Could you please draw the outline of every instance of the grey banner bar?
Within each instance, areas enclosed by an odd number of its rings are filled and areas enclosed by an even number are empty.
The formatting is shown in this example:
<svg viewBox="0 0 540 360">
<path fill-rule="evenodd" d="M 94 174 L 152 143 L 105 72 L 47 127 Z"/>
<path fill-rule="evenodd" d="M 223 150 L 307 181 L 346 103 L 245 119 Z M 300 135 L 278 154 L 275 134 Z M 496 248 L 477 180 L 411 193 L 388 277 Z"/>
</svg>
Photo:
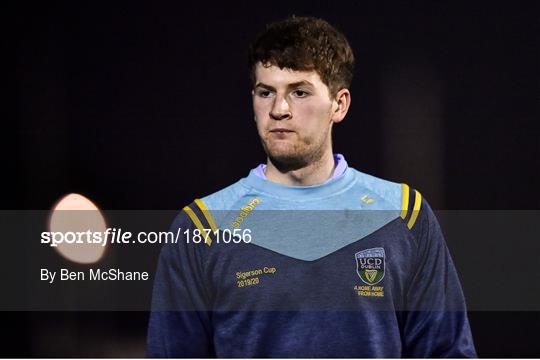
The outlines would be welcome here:
<svg viewBox="0 0 540 360">
<path fill-rule="evenodd" d="M 60 247 L 41 242 L 43 232 L 49 232 L 50 211 L 2 211 L 0 213 L 0 233 L 2 248 L 2 295 L 0 299 L 0 311 L 146 311 L 150 309 L 153 284 L 162 243 L 130 241 L 106 245 L 100 260 L 91 264 L 80 264 L 61 255 Z M 540 211 L 504 210 L 453 210 L 435 212 L 440 224 L 463 288 L 469 311 L 540 311 Z M 270 211 L 252 210 L 250 224 L 264 223 L 266 231 L 271 224 L 273 238 L 284 236 L 284 230 L 294 224 L 298 225 L 297 241 L 310 241 L 310 237 L 303 232 L 307 228 L 313 229 L 319 226 L 330 234 L 354 234 L 358 230 L 364 235 L 362 228 L 378 221 L 384 222 L 395 217 L 395 213 L 380 211 Z M 156 310 L 216 310 L 225 311 L 246 310 L 246 302 L 253 304 L 247 309 L 257 311 L 355 311 L 354 302 L 336 302 L 319 301 L 315 292 L 302 298 L 289 297 L 289 301 L 277 301 L 287 289 L 298 285 L 285 282 L 275 290 L 276 301 L 256 301 L 257 292 L 244 291 L 239 298 L 244 302 L 212 303 L 203 308 L 161 305 Z M 106 227 L 132 233 L 132 238 L 142 232 L 167 232 L 179 211 L 102 211 Z M 212 274 L 215 288 L 221 282 L 242 280 L 244 284 L 257 281 L 259 286 L 271 286 L 275 274 L 263 272 L 265 262 L 261 261 L 261 269 L 249 267 L 234 269 L 221 275 Z M 260 245 L 258 233 L 254 230 L 252 243 L 220 244 L 227 249 L 225 256 L 255 254 Z M 454 311 L 460 309 L 444 308 L 412 308 L 405 304 L 394 303 L 389 298 L 374 304 L 370 309 L 374 311 L 404 310 L 409 311 Z M 321 272 L 310 287 L 319 294 L 331 294 L 333 285 L 325 283 L 326 274 Z M 227 219 L 238 219 L 237 212 L 213 212 L 214 218 L 222 220 L 221 224 L 230 224 Z M 73 221 L 97 216 L 93 211 L 80 211 L 72 213 Z M 364 286 L 356 273 L 354 253 L 351 253 L 350 274 L 357 280 L 353 285 Z M 315 241 L 306 256 L 318 257 L 321 245 Z M 109 277 L 122 275 L 124 280 L 105 280 L 99 277 L 106 271 Z M 183 248 L 207 246 L 203 243 L 182 244 Z M 59 280 L 62 272 L 71 276 L 71 280 Z M 310 258 L 311 260 L 296 259 L 297 263 L 322 261 Z M 373 291 L 378 290 L 359 287 L 359 291 Z M 51 282 L 50 272 L 56 272 L 55 279 Z M 386 264 L 388 271 L 392 271 L 392 264 Z M 234 279 L 237 272 L 241 273 L 240 278 Z M 283 273 L 283 268 L 277 268 L 278 273 Z M 334 269 L 328 268 L 328 277 Z M 49 272 L 46 277 L 43 268 Z"/>
</svg>

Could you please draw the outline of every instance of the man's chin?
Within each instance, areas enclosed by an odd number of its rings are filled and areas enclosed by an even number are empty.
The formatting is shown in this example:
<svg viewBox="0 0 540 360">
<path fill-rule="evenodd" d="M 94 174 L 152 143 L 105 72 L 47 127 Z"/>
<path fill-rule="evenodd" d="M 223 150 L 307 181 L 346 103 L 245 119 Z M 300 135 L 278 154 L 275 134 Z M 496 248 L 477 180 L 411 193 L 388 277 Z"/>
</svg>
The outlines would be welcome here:
<svg viewBox="0 0 540 360">
<path fill-rule="evenodd" d="M 262 141 L 263 147 L 268 157 L 272 163 L 279 171 L 284 172 L 291 171 L 305 167 L 309 164 L 309 157 L 305 154 L 299 151 L 298 147 L 294 146 L 292 143 L 284 141 L 285 142 Z"/>
<path fill-rule="evenodd" d="M 298 154 L 284 153 L 275 152 L 273 153 L 267 153 L 268 156 L 272 163 L 280 172 L 284 172 L 296 170 L 304 167 L 308 165 L 308 161 L 307 161 L 306 157 L 302 156 Z"/>
</svg>

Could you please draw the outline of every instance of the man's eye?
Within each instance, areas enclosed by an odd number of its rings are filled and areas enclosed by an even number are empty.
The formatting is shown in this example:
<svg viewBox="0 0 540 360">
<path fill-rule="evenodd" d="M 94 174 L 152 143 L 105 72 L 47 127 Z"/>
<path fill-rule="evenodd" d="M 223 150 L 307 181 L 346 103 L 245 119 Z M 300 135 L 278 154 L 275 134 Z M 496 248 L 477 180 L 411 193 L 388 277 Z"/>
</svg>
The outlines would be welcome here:
<svg viewBox="0 0 540 360">
<path fill-rule="evenodd" d="M 260 97 L 265 97 L 263 98 L 269 97 L 271 96 L 271 92 L 266 90 L 262 90 L 258 92 L 258 93 Z"/>
<path fill-rule="evenodd" d="M 300 90 L 296 90 L 293 92 L 296 97 L 307 97 L 305 96 L 309 95 L 306 91 Z"/>
</svg>

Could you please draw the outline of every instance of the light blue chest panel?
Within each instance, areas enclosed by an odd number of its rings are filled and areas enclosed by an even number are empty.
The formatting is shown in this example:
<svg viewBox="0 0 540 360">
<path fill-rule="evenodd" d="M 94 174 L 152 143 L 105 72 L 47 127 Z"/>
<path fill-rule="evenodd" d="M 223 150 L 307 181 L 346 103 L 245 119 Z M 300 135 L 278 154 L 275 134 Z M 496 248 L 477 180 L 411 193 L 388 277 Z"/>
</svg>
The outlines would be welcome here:
<svg viewBox="0 0 540 360">
<path fill-rule="evenodd" d="M 283 255 L 306 261 L 313 261 L 332 253 L 371 234 L 400 216 L 402 204 L 403 185 L 376 178 L 349 168 L 347 174 L 351 181 L 344 181 L 344 186 L 331 194 L 324 196 L 312 196 L 314 192 L 306 188 L 305 196 L 291 199 L 251 186 L 247 178 L 200 200 L 201 206 L 206 207 L 217 228 L 222 230 L 227 229 L 242 234 L 249 233 L 251 243 Z"/>
</svg>

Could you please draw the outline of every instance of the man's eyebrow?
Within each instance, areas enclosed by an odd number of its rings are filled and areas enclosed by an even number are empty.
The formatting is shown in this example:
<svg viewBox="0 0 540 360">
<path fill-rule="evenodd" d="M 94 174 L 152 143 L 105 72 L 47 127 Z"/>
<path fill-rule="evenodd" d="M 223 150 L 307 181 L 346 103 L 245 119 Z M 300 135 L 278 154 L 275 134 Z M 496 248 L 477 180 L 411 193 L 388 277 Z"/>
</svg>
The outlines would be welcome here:
<svg viewBox="0 0 540 360">
<path fill-rule="evenodd" d="M 275 91 L 275 88 L 269 85 L 262 83 L 261 84 L 260 82 L 255 85 L 255 88 L 262 87 L 260 88 L 264 88 L 271 91 Z"/>
<path fill-rule="evenodd" d="M 289 84 L 288 87 L 289 89 L 296 88 L 302 86 L 308 86 L 313 87 L 314 85 L 310 82 L 306 80 L 303 80 L 301 81 Z"/>
<path fill-rule="evenodd" d="M 294 83 L 288 84 L 287 89 L 292 89 L 297 88 L 301 86 L 307 86 L 314 87 L 314 85 L 310 82 L 306 80 L 302 80 Z M 271 91 L 275 91 L 276 89 L 272 86 L 262 83 L 258 82 L 255 86 L 255 88 L 264 88 Z"/>
</svg>

